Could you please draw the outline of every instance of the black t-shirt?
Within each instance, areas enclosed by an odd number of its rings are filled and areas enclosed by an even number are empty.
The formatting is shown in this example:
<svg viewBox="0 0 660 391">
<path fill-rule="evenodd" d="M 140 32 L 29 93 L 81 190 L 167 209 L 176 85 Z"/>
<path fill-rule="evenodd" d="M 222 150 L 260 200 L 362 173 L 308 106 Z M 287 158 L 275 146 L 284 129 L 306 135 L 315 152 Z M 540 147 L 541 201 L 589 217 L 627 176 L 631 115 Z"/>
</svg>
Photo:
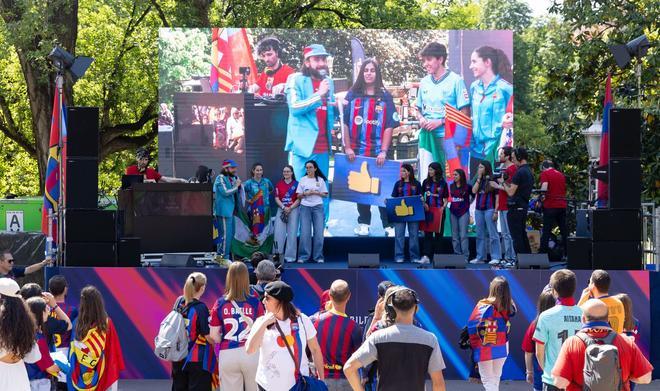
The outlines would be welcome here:
<svg viewBox="0 0 660 391">
<path fill-rule="evenodd" d="M 508 205 L 519 207 L 524 207 L 528 206 L 531 194 L 533 188 L 534 180 L 531 170 L 527 164 L 519 166 L 512 179 L 512 183 L 517 185 L 517 189 L 514 195 L 508 198 Z"/>
</svg>

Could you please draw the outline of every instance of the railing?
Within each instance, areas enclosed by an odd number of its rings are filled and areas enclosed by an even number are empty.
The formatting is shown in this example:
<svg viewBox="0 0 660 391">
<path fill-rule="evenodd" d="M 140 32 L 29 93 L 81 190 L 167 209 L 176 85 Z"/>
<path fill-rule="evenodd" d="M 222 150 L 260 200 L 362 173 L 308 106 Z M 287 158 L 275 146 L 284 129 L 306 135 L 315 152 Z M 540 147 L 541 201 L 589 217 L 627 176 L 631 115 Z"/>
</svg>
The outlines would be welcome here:
<svg viewBox="0 0 660 391">
<path fill-rule="evenodd" d="M 643 263 L 647 269 L 650 265 L 654 265 L 656 271 L 660 271 L 660 256 L 659 252 L 660 248 L 660 208 L 656 208 L 655 203 L 642 203 L 642 251 Z"/>
</svg>

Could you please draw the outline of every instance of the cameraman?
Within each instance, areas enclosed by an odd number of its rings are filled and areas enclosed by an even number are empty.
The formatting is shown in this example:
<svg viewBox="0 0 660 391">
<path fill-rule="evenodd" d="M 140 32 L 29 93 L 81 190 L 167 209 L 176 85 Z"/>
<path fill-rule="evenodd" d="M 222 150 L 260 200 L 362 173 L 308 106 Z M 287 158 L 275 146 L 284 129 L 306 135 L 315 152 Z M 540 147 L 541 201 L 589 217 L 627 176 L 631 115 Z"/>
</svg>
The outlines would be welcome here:
<svg viewBox="0 0 660 391">
<path fill-rule="evenodd" d="M 547 253 L 550 234 L 554 227 L 558 226 L 561 234 L 562 250 L 562 255 L 565 256 L 567 235 L 566 214 L 567 203 L 566 200 L 566 185 L 565 176 L 558 170 L 554 167 L 554 163 L 550 160 L 545 160 L 542 164 L 540 178 L 541 190 L 545 192 L 543 204 L 543 228 L 541 237 L 540 252 Z"/>
<path fill-rule="evenodd" d="M 518 167 L 510 183 L 506 182 L 502 183 L 502 187 L 509 197 L 507 202 L 508 210 L 507 222 L 510 229 L 514 247 L 516 254 L 527 253 L 531 252 L 530 246 L 526 233 L 526 220 L 529 203 L 534 181 L 533 175 L 527 163 L 528 155 L 527 150 L 521 146 L 512 150 L 512 161 Z"/>
</svg>

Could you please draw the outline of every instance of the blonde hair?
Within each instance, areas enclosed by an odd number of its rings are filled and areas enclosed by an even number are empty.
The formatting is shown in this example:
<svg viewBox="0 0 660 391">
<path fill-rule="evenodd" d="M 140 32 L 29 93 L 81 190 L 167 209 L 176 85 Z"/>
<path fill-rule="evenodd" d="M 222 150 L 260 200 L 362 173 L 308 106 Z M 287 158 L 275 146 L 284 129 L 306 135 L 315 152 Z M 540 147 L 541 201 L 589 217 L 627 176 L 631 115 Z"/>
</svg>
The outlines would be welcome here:
<svg viewBox="0 0 660 391">
<path fill-rule="evenodd" d="M 635 327 L 635 323 L 633 313 L 633 304 L 631 299 L 626 293 L 621 293 L 614 296 L 613 297 L 619 300 L 623 304 L 624 310 L 624 320 L 623 331 L 632 331 Z"/>
<path fill-rule="evenodd" d="M 200 291 L 206 284 L 207 280 L 206 276 L 202 273 L 198 272 L 193 272 L 188 276 L 184 285 L 183 292 L 184 299 L 186 304 L 190 303 L 193 299 L 194 295 Z"/>
<path fill-rule="evenodd" d="M 249 276 L 247 267 L 243 262 L 235 261 L 230 264 L 227 272 L 225 284 L 225 296 L 226 300 L 230 300 L 245 301 L 249 295 L 250 290 L 249 281 Z"/>
</svg>

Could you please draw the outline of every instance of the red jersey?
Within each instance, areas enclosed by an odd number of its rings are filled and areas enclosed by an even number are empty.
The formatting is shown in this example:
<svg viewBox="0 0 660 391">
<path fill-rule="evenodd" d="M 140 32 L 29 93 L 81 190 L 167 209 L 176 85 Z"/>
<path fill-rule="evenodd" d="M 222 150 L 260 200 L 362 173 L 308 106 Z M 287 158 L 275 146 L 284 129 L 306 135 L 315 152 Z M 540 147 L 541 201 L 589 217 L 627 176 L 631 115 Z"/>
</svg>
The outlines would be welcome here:
<svg viewBox="0 0 660 391">
<path fill-rule="evenodd" d="M 285 207 L 289 207 L 297 200 L 298 196 L 296 191 L 298 184 L 297 180 L 293 180 L 288 185 L 283 179 L 276 183 L 275 189 L 275 193 L 276 197 L 280 200 Z"/>
<path fill-rule="evenodd" d="M 497 207 L 497 211 L 507 211 L 508 209 L 507 203 L 508 195 L 505 190 L 499 190 L 499 199 Z M 515 173 L 517 169 L 516 165 L 513 164 L 506 168 L 505 173 L 508 174 L 508 178 L 505 182 L 510 184 Z"/>
<path fill-rule="evenodd" d="M 259 75 L 256 83 L 259 87 L 259 94 L 263 96 L 269 96 L 273 95 L 272 90 L 273 86 L 281 84 L 286 83 L 288 76 L 295 72 L 295 70 L 289 66 L 285 64 L 281 64 L 280 67 L 275 70 L 266 69 Z"/>
<path fill-rule="evenodd" d="M 586 346 L 584 342 L 577 336 L 571 336 L 563 344 L 552 372 L 552 376 L 565 378 L 571 382 L 565 391 L 581 391 L 584 382 L 583 371 Z M 632 340 L 622 335 L 617 335 L 612 344 L 616 346 L 619 352 L 619 360 L 621 367 L 621 373 L 623 384 L 623 391 L 630 391 L 630 378 L 639 378 L 652 371 L 653 367 Z M 593 337 L 597 338 L 601 338 L 607 335 L 608 330 L 588 330 L 587 333 Z"/>
<path fill-rule="evenodd" d="M 233 349 L 244 346 L 253 323 L 256 319 L 264 314 L 264 308 L 258 296 L 248 296 L 245 301 L 228 301 L 223 297 L 219 298 L 214 305 L 211 311 L 210 327 L 220 327 L 220 334 L 222 339 L 219 343 L 219 350 Z"/>
<path fill-rule="evenodd" d="M 550 168 L 541 172 L 540 177 L 540 184 L 548 182 L 547 191 L 543 203 L 543 208 L 557 208 L 564 209 L 567 207 L 566 196 L 566 184 L 564 175 L 554 168 Z"/>
<path fill-rule="evenodd" d="M 156 182 L 160 181 L 162 175 L 160 174 L 154 169 L 147 167 L 144 172 L 139 172 L 137 165 L 131 165 L 126 168 L 126 175 L 142 175 L 148 180 L 155 180 Z"/>
<path fill-rule="evenodd" d="M 322 102 L 321 106 L 316 109 L 316 113 L 318 125 L 319 130 L 318 131 L 317 139 L 312 153 L 329 153 L 329 146 L 327 134 L 327 99 L 322 97 Z M 312 78 L 313 91 L 316 92 L 318 91 L 321 81 L 316 79 Z"/>
</svg>

